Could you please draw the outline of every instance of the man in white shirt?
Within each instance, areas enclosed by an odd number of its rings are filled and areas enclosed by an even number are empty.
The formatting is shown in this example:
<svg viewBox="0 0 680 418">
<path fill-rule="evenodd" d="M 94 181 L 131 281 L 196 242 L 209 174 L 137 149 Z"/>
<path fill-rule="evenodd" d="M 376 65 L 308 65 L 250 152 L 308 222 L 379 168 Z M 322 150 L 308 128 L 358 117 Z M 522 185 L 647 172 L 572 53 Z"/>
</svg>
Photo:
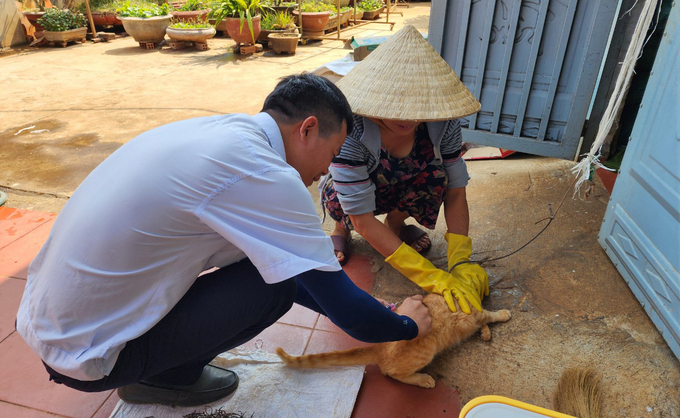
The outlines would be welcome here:
<svg viewBox="0 0 680 418">
<path fill-rule="evenodd" d="M 321 313 L 358 340 L 377 342 L 416 338 L 429 332 L 430 316 L 419 297 L 408 298 L 395 314 L 352 284 L 339 266 L 330 239 L 323 232 L 307 187 L 327 172 L 330 161 L 340 151 L 352 119 L 351 111 L 343 94 L 330 81 L 307 73 L 284 78 L 266 99 L 261 113 L 254 115 L 234 114 L 185 120 L 153 129 L 128 142 L 103 162 L 83 181 L 57 218 L 49 238 L 29 268 L 29 276 L 17 319 L 17 331 L 43 361 L 52 381 L 83 391 L 101 391 L 117 388 L 121 398 L 129 402 L 193 406 L 212 402 L 231 394 L 239 384 L 235 373 L 208 364 L 216 355 L 248 341 L 285 314 L 295 301 Z M 200 275 L 215 266 L 218 270 Z"/>
</svg>

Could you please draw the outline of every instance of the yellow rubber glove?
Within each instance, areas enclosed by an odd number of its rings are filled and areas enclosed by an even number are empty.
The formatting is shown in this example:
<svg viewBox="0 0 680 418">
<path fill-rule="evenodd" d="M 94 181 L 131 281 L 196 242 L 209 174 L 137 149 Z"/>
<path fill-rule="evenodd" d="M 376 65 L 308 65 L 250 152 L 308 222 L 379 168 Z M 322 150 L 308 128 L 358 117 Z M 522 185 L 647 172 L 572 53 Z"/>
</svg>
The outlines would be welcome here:
<svg viewBox="0 0 680 418">
<path fill-rule="evenodd" d="M 470 260 L 472 240 L 467 236 L 450 233 L 446 233 L 445 238 L 448 244 L 447 254 L 448 262 L 448 271 L 456 278 L 475 287 L 480 298 L 480 300 L 489 295 L 489 290 L 488 275 L 482 267 L 475 263 L 466 263 L 456 266 L 452 272 L 451 267 L 460 262 Z"/>
<path fill-rule="evenodd" d="M 468 303 L 481 312 L 481 297 L 478 295 L 475 287 L 456 279 L 449 273 L 437 268 L 430 262 L 407 244 L 402 243 L 398 249 L 384 260 L 412 281 L 428 292 L 440 294 L 444 297 L 451 311 L 455 312 L 457 311 L 453 297 L 457 300 L 463 312 L 469 314 L 470 310 Z"/>
</svg>

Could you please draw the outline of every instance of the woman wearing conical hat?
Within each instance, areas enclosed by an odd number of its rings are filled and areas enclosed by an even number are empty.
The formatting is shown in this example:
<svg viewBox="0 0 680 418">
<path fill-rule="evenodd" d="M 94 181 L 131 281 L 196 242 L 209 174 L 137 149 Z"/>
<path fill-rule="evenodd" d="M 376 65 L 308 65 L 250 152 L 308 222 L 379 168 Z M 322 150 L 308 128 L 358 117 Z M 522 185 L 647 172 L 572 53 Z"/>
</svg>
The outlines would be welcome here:
<svg viewBox="0 0 680 418">
<path fill-rule="evenodd" d="M 465 188 L 469 177 L 461 153 L 462 139 L 459 119 L 479 111 L 480 105 L 450 67 L 414 27 L 408 25 L 390 37 L 337 83 L 347 98 L 355 115 L 353 132 L 346 139 L 341 151 L 332 161 L 328 175 L 320 184 L 322 203 L 336 224 L 332 237 L 338 259 L 342 265 L 348 260 L 352 229 L 369 242 L 394 267 L 425 290 L 444 295 L 452 311 L 457 309 L 453 300 L 457 299 L 463 311 L 469 312 L 468 303 L 481 311 L 481 299 L 488 294 L 488 275 L 479 265 L 459 262 L 468 261 L 471 251 L 471 241 L 468 237 L 469 217 Z M 449 269 L 451 273 L 435 268 L 423 255 L 432 247 L 427 232 L 413 225 L 406 226 L 404 222 L 409 216 L 425 228 L 434 229 L 442 203 L 446 221 Z M 374 216 L 387 214 L 383 223 Z"/>
</svg>

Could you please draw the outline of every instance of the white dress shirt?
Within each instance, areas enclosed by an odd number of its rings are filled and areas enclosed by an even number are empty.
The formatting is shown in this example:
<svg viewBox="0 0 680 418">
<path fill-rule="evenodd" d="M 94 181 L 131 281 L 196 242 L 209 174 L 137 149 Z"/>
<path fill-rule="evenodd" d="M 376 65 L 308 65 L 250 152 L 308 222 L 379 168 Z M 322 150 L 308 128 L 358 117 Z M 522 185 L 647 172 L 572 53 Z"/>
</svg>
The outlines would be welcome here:
<svg viewBox="0 0 680 418">
<path fill-rule="evenodd" d="M 126 342 L 144 334 L 167 314 L 192 285 L 202 271 L 215 267 L 224 267 L 247 257 L 253 262 L 267 283 L 277 283 L 309 270 L 340 271 L 331 241 L 322 230 L 313 201 L 297 171 L 287 164 L 281 133 L 275 121 L 266 112 L 252 116 L 239 114 L 191 119 L 162 126 L 142 134 L 121 147 L 95 169 L 82 183 L 60 213 L 45 244 L 29 268 L 28 280 L 18 315 L 18 332 L 51 368 L 64 375 L 81 380 L 98 380 L 109 374 Z M 226 294 L 225 301 L 238 296 Z"/>
</svg>

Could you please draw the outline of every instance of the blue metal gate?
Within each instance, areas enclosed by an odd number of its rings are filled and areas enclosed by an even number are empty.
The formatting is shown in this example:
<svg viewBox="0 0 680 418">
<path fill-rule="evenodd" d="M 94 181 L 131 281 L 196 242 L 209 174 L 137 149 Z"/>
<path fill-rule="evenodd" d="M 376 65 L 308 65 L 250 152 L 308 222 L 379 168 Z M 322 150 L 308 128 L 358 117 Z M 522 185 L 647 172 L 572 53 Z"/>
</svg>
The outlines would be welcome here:
<svg viewBox="0 0 680 418">
<path fill-rule="evenodd" d="M 645 93 L 610 201 L 600 233 L 599 241 L 675 354 L 680 360 L 680 85 L 678 77 L 680 70 L 680 6 L 676 3 L 671 10 L 668 21 Z"/>
<path fill-rule="evenodd" d="M 540 155 L 569 159 L 573 159 L 579 151 L 579 145 L 585 120 L 619 0 L 433 0 L 430 20 L 429 41 L 451 66 L 483 106 L 480 112 L 467 118 L 462 125 L 467 127 L 463 134 L 466 142 L 488 145 Z"/>
</svg>

